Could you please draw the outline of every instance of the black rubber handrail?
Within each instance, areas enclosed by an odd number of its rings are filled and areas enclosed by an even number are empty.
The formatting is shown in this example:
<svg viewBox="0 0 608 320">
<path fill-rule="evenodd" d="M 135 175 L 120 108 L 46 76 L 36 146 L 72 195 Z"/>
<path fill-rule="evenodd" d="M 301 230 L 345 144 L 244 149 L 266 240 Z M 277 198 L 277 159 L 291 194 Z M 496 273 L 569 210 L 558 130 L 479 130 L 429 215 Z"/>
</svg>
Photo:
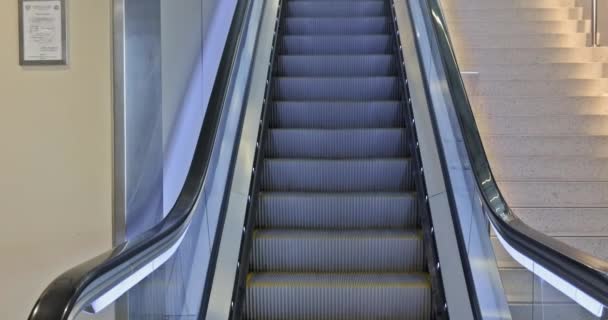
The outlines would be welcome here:
<svg viewBox="0 0 608 320">
<path fill-rule="evenodd" d="M 222 112 L 224 108 L 230 78 L 234 68 L 239 44 L 243 29 L 243 18 L 248 7 L 249 0 L 238 0 L 210 98 L 192 160 L 184 185 L 173 207 L 165 218 L 155 226 L 137 237 L 70 269 L 51 282 L 38 299 L 29 316 L 29 320 L 68 320 L 87 306 L 88 301 L 111 288 L 118 282 L 110 276 L 120 273 L 118 280 L 124 279 L 137 270 L 136 266 L 142 266 L 155 259 L 178 241 L 187 230 L 195 212 L 194 208 L 205 184 L 211 156 Z"/>
<path fill-rule="evenodd" d="M 482 197 L 488 210 L 484 210 L 497 233 L 514 249 L 561 278 L 604 305 L 604 317 L 608 303 L 608 262 L 595 257 L 546 235 L 529 227 L 513 213 L 498 187 L 485 152 L 459 68 L 447 28 L 445 19 L 438 0 L 421 0 L 422 5 L 426 6 L 430 13 L 427 18 L 433 28 L 429 34 L 434 34 L 446 76 L 448 86 L 463 138 L 472 170 Z"/>
</svg>

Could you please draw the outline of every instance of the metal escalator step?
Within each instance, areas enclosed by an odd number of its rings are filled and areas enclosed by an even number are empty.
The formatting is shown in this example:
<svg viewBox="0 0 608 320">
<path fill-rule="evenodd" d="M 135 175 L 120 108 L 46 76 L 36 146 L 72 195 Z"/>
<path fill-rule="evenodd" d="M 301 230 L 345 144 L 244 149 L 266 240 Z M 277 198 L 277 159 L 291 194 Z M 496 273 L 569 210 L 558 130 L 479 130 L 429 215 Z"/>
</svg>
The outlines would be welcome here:
<svg viewBox="0 0 608 320">
<path fill-rule="evenodd" d="M 255 230 L 250 261 L 252 271 L 279 272 L 415 272 L 423 270 L 423 253 L 422 234 L 416 230 L 377 229 L 373 230 L 323 230 L 272 229 L 268 230 Z"/>
<path fill-rule="evenodd" d="M 415 192 L 413 162 L 409 157 L 408 140 L 401 91 L 389 1 L 371 0 L 291 0 L 284 3 L 285 18 L 280 25 L 276 62 L 270 89 L 269 129 L 265 133 L 259 176 L 259 188 L 253 216 L 255 227 L 251 244 L 242 318 L 272 320 L 357 320 L 370 319 L 431 320 L 431 287 L 428 273 L 420 272 L 425 269 L 424 246 L 417 207 L 419 202 Z"/>
<path fill-rule="evenodd" d="M 284 77 L 276 77 L 274 81 L 274 97 L 279 100 L 321 100 L 340 101 L 396 100 L 399 98 L 399 82 L 397 77 L 358 77 L 334 78 Z"/>
<path fill-rule="evenodd" d="M 312 159 L 266 159 L 263 164 L 261 179 L 261 186 L 262 190 L 281 191 L 328 192 L 383 192 L 412 190 L 414 186 L 412 165 L 411 160 L 406 158 L 400 159 L 389 159 L 320 160 Z"/>
<path fill-rule="evenodd" d="M 287 17 L 342 17 L 365 16 L 381 16 L 389 14 L 387 2 L 383 1 L 290 1 L 286 3 L 286 13 Z"/>
<path fill-rule="evenodd" d="M 280 55 L 277 59 L 277 75 L 281 76 L 290 77 L 346 77 L 395 76 L 397 71 L 394 55 L 347 55 L 341 56 L 337 55 L 325 56 L 316 55 L 310 56 L 294 55 Z"/>
<path fill-rule="evenodd" d="M 430 320 L 431 295 L 430 284 L 427 274 L 390 273 L 374 274 L 326 274 L 252 273 L 248 275 L 246 294 L 245 313 L 246 319 L 263 319 L 270 320 L 281 319 L 304 320 L 361 320 L 365 319 L 404 320 Z"/>
<path fill-rule="evenodd" d="M 280 101 L 271 104 L 270 121 L 270 126 L 276 128 L 308 128 L 331 129 L 356 128 L 390 128 L 403 127 L 405 122 L 403 114 L 403 107 L 399 101 L 340 102 L 322 101 Z"/>
<path fill-rule="evenodd" d="M 333 159 L 356 158 L 374 158 L 391 157 L 398 158 L 407 157 L 406 139 L 407 135 L 405 129 L 342 129 L 338 130 L 316 129 L 270 129 L 265 146 L 267 156 L 273 158 L 320 158 Z"/>
<path fill-rule="evenodd" d="M 416 194 L 412 192 L 390 193 L 307 193 L 263 192 L 259 194 L 258 211 L 256 217 L 256 225 L 260 228 L 306 228 L 310 229 L 321 228 L 329 229 L 396 228 L 413 228 L 418 224 Z"/>
<path fill-rule="evenodd" d="M 391 35 L 291 35 L 281 37 L 280 53 L 287 54 L 307 55 L 316 54 L 345 54 L 359 55 L 362 54 L 390 54 L 393 50 L 393 44 Z"/>
<path fill-rule="evenodd" d="M 303 17 L 297 18 L 294 17 L 290 18 L 286 18 L 283 27 L 283 34 L 288 35 L 311 35 L 315 34 L 322 35 L 338 34 L 342 35 L 351 34 L 386 34 L 390 33 L 392 28 L 391 21 L 388 17 Z"/>
</svg>

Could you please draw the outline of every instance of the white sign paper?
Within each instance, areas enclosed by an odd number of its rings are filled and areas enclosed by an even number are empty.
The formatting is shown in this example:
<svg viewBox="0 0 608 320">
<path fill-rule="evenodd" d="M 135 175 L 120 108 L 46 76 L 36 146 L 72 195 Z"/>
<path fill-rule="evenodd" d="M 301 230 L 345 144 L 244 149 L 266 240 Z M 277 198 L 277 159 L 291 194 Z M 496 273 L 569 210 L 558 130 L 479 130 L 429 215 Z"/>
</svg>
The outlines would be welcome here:
<svg viewBox="0 0 608 320">
<path fill-rule="evenodd" d="M 24 61 L 58 61 L 63 60 L 63 33 L 61 0 L 50 0 L 48 1 L 23 1 L 22 5 L 23 19 L 23 54 Z"/>
</svg>

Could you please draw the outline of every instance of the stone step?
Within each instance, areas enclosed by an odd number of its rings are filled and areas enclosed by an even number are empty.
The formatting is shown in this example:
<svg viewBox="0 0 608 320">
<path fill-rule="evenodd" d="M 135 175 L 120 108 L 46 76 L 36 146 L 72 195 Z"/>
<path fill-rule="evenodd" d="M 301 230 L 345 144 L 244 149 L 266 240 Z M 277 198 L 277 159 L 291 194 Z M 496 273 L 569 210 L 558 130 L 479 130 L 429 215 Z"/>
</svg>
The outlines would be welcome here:
<svg viewBox="0 0 608 320">
<path fill-rule="evenodd" d="M 514 35 L 504 34 L 500 34 L 496 35 L 492 34 L 478 34 L 472 35 L 470 34 L 458 36 L 452 36 L 452 39 L 457 49 L 461 47 L 466 48 L 556 48 L 575 48 L 588 46 L 591 41 L 590 35 L 583 33 L 574 33 L 564 34 L 548 33 L 546 34 L 538 33 L 524 35 L 518 34 Z"/>
<path fill-rule="evenodd" d="M 495 115 L 539 116 L 554 115 L 608 115 L 608 97 L 558 97 L 550 96 L 548 97 L 478 97 L 472 104 L 473 109 L 476 114 Z"/>
<path fill-rule="evenodd" d="M 591 42 L 590 35 L 583 33 L 572 33 L 566 34 L 546 33 L 548 34 L 537 33 L 524 35 L 520 34 L 513 35 L 505 34 L 465 34 L 461 33 L 452 37 L 453 42 L 457 50 L 460 48 L 550 48 L 575 48 L 588 46 Z"/>
<path fill-rule="evenodd" d="M 473 35 L 479 34 L 488 35 L 511 35 L 518 34 L 525 35 L 537 33 L 554 34 L 589 32 L 591 31 L 591 24 L 589 20 L 574 20 L 552 21 L 519 21 L 517 24 L 509 21 L 488 21 L 466 20 L 454 20 L 449 25 L 449 29 L 452 37 L 462 34 Z"/>
<path fill-rule="evenodd" d="M 551 302 L 571 302 L 572 300 L 532 273 L 527 270 L 518 268 L 502 268 L 500 273 L 508 302 L 527 303 L 537 301 L 541 301 L 546 303 Z"/>
<path fill-rule="evenodd" d="M 470 65 L 492 65 L 498 62 L 502 64 L 524 64 L 547 63 L 578 63 L 601 62 L 608 62 L 608 48 L 604 47 L 596 48 L 587 47 L 577 48 L 514 48 L 463 48 L 457 51 L 457 56 L 461 70 L 468 70 Z"/>
<path fill-rule="evenodd" d="M 584 135 L 588 134 L 593 135 L 608 135 L 608 116 L 586 115 L 567 116 L 563 115 L 524 116 L 484 115 L 478 114 L 476 120 L 480 132 L 490 134 L 521 135 Z"/>
<path fill-rule="evenodd" d="M 538 300 L 537 303 L 511 303 L 510 306 L 511 316 L 512 320 L 548 319 L 555 320 L 570 320 L 574 319 L 579 320 L 595 320 L 599 319 L 575 302 L 553 303 L 545 304 Z"/>
<path fill-rule="evenodd" d="M 583 251 L 596 257 L 604 260 L 608 259 L 608 237 L 601 237 L 574 236 L 570 237 L 554 237 L 554 238 L 575 248 Z M 508 252 L 504 248 L 496 236 L 494 234 L 491 238 L 498 267 L 501 268 L 516 268 L 523 269 L 524 267 L 514 260 Z M 562 221 L 556 221 L 558 225 Z"/>
<path fill-rule="evenodd" d="M 485 148 L 490 157 L 507 156 L 552 156 L 556 157 L 565 156 L 579 156 L 608 157 L 608 137 L 604 136 L 523 136 L 501 135 L 483 135 L 482 138 Z"/>
<path fill-rule="evenodd" d="M 608 68 L 608 48 L 590 48 L 590 24 L 582 7 L 588 5 L 580 1 L 543 0 L 526 2 L 522 0 L 444 0 L 448 25 L 467 91 L 488 156 L 501 191 L 517 216 L 530 226 L 569 245 L 602 259 L 608 259 L 608 162 Z M 493 234 L 492 240 L 504 287 L 514 320 L 543 319 L 593 319 L 590 314 L 563 294 L 518 264 L 506 251 Z"/>
<path fill-rule="evenodd" d="M 443 8 L 475 9 L 501 9 L 524 8 L 570 8 L 584 5 L 583 1 L 571 0 L 537 0 L 533 1 L 527 0 L 486 0 L 482 1 L 476 0 L 449 0 L 445 1 L 442 1 Z"/>
<path fill-rule="evenodd" d="M 517 208 L 522 207 L 564 208 L 569 207 L 602 208 L 608 207 L 608 182 L 542 182 L 514 181 L 499 181 L 499 186 L 503 194 L 514 211 L 517 212 Z"/>
<path fill-rule="evenodd" d="M 534 64 L 516 64 L 472 65 L 468 66 L 466 70 L 462 71 L 473 72 L 476 74 L 463 73 L 463 78 L 484 80 L 533 80 L 556 79 L 592 79 L 606 77 L 608 76 L 608 64 L 596 62 L 598 63 L 556 63 Z"/>
<path fill-rule="evenodd" d="M 565 239 L 573 239 L 577 237 L 586 238 L 595 237 L 600 240 L 608 237 L 608 223 L 605 218 L 608 211 L 604 208 L 518 208 L 513 212 L 527 224 L 533 228 L 552 237 L 561 237 Z M 590 253 L 595 253 L 593 247 L 583 247 L 577 246 L 577 247 Z M 608 251 L 604 251 L 601 257 L 608 259 Z M 577 241 L 568 240 L 571 245 L 575 245 Z M 581 235 L 581 230 L 585 231 Z"/>
<path fill-rule="evenodd" d="M 505 96 L 528 97 L 561 96 L 597 96 L 602 95 L 608 92 L 608 79 L 571 79 L 551 80 L 491 80 L 475 81 L 467 84 L 467 91 L 470 96 Z"/>
<path fill-rule="evenodd" d="M 594 157 L 575 157 L 535 156 L 508 156 L 492 158 L 490 162 L 492 166 L 494 174 L 497 180 L 506 181 L 608 181 L 608 158 L 604 157 L 592 158 Z"/>
<path fill-rule="evenodd" d="M 583 8 L 530 8 L 492 9 L 475 8 L 467 9 L 455 8 L 451 7 L 445 9 L 446 20 L 450 21 L 455 20 L 466 20 L 482 22 L 508 22 L 533 21 L 552 21 L 581 20 L 585 17 Z"/>
</svg>

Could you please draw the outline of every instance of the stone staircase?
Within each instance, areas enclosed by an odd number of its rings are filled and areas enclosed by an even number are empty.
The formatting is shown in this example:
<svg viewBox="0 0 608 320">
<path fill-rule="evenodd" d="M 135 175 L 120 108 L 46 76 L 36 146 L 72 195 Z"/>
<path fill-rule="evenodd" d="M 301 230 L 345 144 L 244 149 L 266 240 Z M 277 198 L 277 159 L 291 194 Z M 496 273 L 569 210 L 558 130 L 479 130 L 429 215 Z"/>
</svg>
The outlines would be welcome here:
<svg viewBox="0 0 608 320">
<path fill-rule="evenodd" d="M 568 244 L 604 259 L 608 258 L 608 48 L 590 48 L 590 23 L 583 1 L 573 0 L 443 0 L 442 4 L 460 67 L 487 153 L 501 190 L 517 215 L 529 225 Z M 569 299 L 522 267 L 509 256 L 493 236 L 499 267 L 514 319 L 595 319 L 592 315 L 573 303 Z"/>
</svg>

